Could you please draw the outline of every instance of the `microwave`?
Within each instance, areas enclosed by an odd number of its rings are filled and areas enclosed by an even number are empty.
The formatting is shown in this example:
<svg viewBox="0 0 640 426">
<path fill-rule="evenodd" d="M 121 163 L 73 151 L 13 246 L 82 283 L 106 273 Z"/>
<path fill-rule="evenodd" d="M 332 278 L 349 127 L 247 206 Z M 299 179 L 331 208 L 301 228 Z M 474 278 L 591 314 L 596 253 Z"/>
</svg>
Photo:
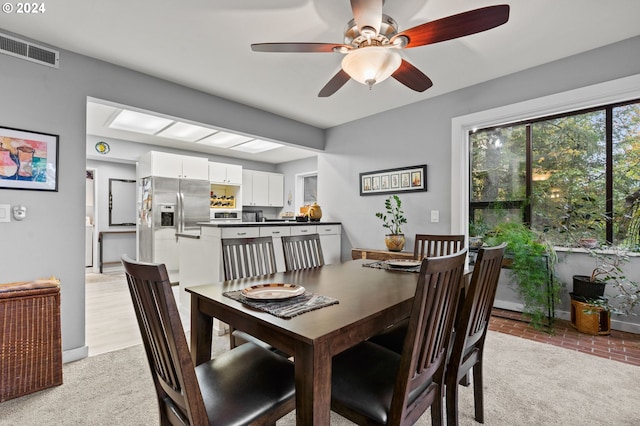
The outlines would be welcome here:
<svg viewBox="0 0 640 426">
<path fill-rule="evenodd" d="M 210 220 L 213 222 L 237 222 L 241 221 L 241 213 L 236 211 L 227 211 L 223 212 L 211 212 Z"/>
</svg>

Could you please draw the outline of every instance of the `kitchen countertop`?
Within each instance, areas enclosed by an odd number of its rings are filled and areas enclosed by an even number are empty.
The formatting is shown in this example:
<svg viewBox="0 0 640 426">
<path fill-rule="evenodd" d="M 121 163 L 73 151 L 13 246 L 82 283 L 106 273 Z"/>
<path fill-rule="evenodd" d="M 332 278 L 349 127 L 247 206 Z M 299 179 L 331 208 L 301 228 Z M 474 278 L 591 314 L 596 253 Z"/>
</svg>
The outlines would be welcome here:
<svg viewBox="0 0 640 426">
<path fill-rule="evenodd" d="M 292 221 L 279 221 L 257 222 L 227 222 L 229 223 L 221 222 L 202 222 L 198 223 L 200 226 L 207 227 L 232 228 L 237 227 L 244 227 L 289 226 L 298 226 L 321 225 L 341 225 L 341 222 L 327 221 L 318 221 L 298 222 L 294 220 Z"/>
</svg>

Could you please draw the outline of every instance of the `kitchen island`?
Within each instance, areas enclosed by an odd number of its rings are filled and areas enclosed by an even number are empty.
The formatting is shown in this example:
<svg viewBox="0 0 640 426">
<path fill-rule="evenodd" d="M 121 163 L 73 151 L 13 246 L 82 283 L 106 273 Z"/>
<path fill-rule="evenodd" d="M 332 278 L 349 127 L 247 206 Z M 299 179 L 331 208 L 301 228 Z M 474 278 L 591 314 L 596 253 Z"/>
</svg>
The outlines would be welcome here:
<svg viewBox="0 0 640 426">
<path fill-rule="evenodd" d="M 179 239 L 180 255 L 180 282 L 179 301 L 181 313 L 188 313 L 190 306 L 190 297 L 185 288 L 193 286 L 225 280 L 222 263 L 221 239 L 226 238 L 252 238 L 272 235 L 274 244 L 277 272 L 285 271 L 284 262 L 284 256 L 281 239 L 283 236 L 311 234 L 318 233 L 320 237 L 324 258 L 326 264 L 337 263 L 341 262 L 341 223 L 325 221 L 314 222 L 278 221 L 269 222 L 209 223 L 200 223 L 201 229 L 200 235 L 181 235 Z"/>
</svg>

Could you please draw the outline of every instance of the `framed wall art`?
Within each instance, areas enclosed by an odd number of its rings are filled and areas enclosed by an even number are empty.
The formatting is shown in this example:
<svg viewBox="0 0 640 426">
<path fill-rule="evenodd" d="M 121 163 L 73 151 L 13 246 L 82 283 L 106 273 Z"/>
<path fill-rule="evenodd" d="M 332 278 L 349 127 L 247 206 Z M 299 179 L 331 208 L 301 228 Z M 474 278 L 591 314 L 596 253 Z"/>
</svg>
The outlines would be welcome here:
<svg viewBox="0 0 640 426">
<path fill-rule="evenodd" d="M 371 172 L 360 173 L 360 195 L 371 195 L 415 191 L 427 191 L 426 173 L 427 165 L 419 165 L 414 166 L 392 169 L 382 170 Z"/>
<path fill-rule="evenodd" d="M 57 191 L 58 149 L 58 135 L 49 134 L 0 126 L 0 189 L 17 189 L 34 190 Z"/>
</svg>

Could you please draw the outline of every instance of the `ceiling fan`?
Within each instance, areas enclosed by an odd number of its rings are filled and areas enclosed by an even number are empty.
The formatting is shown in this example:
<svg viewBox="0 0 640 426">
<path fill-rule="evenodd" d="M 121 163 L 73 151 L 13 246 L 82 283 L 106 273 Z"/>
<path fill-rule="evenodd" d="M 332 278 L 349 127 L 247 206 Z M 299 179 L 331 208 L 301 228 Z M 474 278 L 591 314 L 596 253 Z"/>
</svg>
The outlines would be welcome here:
<svg viewBox="0 0 640 426">
<path fill-rule="evenodd" d="M 350 0 L 354 18 L 350 20 L 344 33 L 344 43 L 307 43 L 303 42 L 283 43 L 257 43 L 251 45 L 252 50 L 257 52 L 312 53 L 324 52 L 345 54 L 342 63 L 342 68 L 319 92 L 318 97 L 327 97 L 333 94 L 352 78 L 370 88 L 390 76 L 411 89 L 422 93 L 433 85 L 432 81 L 413 65 L 399 55 L 398 50 L 437 43 L 477 33 L 497 27 L 507 22 L 509 18 L 509 5 L 498 5 L 481 8 L 461 13 L 422 24 L 400 32 L 394 19 L 382 13 L 383 0 Z"/>
</svg>

